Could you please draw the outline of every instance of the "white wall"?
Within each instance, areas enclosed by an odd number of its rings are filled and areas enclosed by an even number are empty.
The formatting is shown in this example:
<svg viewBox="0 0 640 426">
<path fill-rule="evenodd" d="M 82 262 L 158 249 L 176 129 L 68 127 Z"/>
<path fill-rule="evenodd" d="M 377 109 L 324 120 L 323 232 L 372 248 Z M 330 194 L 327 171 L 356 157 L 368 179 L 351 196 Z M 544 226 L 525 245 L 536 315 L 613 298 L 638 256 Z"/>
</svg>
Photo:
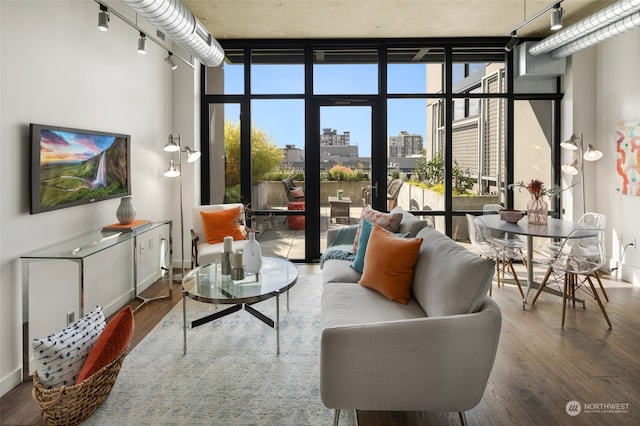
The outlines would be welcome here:
<svg viewBox="0 0 640 426">
<path fill-rule="evenodd" d="M 4 394 L 21 380 L 22 345 L 23 297 L 19 256 L 114 222 L 118 199 L 34 215 L 29 214 L 28 126 L 31 122 L 131 134 L 132 192 L 138 218 L 173 219 L 175 225 L 180 222 L 172 207 L 176 186 L 161 175 L 168 165 L 169 157 L 162 149 L 168 134 L 182 132 L 194 139 L 193 115 L 194 91 L 180 95 L 181 102 L 188 101 L 182 108 L 192 111 L 175 120 L 172 112 L 182 107 L 172 102 L 172 85 L 183 80 L 190 86 L 197 80 L 196 72 L 182 64 L 179 74 L 173 76 L 164 59 L 168 52 L 149 41 L 146 56 L 136 52 L 138 32 L 112 15 L 109 32 L 97 31 L 98 5 L 92 1 L 43 1 L 3 0 L 0 4 L 0 96 L 0 177 L 1 181 L 0 234 L 0 394 Z M 187 187 L 187 198 L 193 199 L 193 189 Z M 174 242 L 179 240 L 179 234 L 174 233 Z"/>
<path fill-rule="evenodd" d="M 574 54 L 569 63 L 567 75 L 564 81 L 563 118 L 563 140 L 569 138 L 572 133 L 583 133 L 585 145 L 592 144 L 603 152 L 603 158 L 596 162 L 584 162 L 585 172 L 585 197 L 586 211 L 595 211 L 607 215 L 607 251 L 611 268 L 617 268 L 615 274 L 626 281 L 640 284 L 640 250 L 629 246 L 621 260 L 623 246 L 620 236 L 627 242 L 633 238 L 640 239 L 640 223 L 637 218 L 640 207 L 640 197 L 623 195 L 616 191 L 620 181 L 616 173 L 616 128 L 619 121 L 640 121 L 640 81 L 637 77 L 637 71 L 640 67 L 640 28 L 604 42 L 594 47 Z M 571 193 L 564 194 L 566 217 L 577 219 L 583 212 L 581 183 L 578 175 L 577 183 Z M 570 161 L 570 154 L 564 151 L 564 162 Z"/>
<path fill-rule="evenodd" d="M 615 172 L 616 160 L 616 130 L 619 121 L 640 121 L 640 80 L 637 75 L 640 68 L 640 28 L 603 43 L 596 51 L 595 69 L 597 74 L 595 84 L 596 97 L 594 121 L 596 125 L 595 143 L 604 154 L 603 159 L 597 162 L 595 168 L 595 194 L 597 210 L 608 214 L 608 221 L 611 232 L 611 253 L 616 261 L 620 255 L 616 237 L 622 235 L 625 243 L 632 238 L 640 239 L 640 196 L 622 195 L 616 191 L 620 181 Z M 640 248 L 628 248 L 623 259 L 620 274 L 623 280 L 640 284 Z"/>
</svg>

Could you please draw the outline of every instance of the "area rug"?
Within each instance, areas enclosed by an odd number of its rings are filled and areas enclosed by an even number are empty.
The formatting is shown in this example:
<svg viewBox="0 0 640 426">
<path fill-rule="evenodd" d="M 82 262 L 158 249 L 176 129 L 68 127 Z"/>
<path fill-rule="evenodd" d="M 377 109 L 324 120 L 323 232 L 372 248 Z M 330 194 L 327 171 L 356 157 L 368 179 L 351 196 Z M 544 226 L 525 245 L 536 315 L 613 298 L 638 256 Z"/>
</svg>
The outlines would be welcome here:
<svg viewBox="0 0 640 426">
<path fill-rule="evenodd" d="M 296 284 L 290 291 L 290 306 L 286 309 L 286 296 L 280 296 L 280 355 L 276 354 L 276 331 L 245 311 L 239 311 L 210 323 L 188 330 L 188 352 L 183 356 L 182 302 L 178 303 L 167 315 L 128 355 L 108 399 L 84 425 L 331 425 L 333 420 L 333 411 L 323 406 L 319 392 L 319 364 L 321 280 L 318 274 L 304 276 L 301 269 L 301 274 Z M 188 299 L 187 308 L 188 319 L 192 320 L 225 308 Z M 253 305 L 263 313 L 275 319 L 276 305 L 274 298 Z M 341 414 L 340 425 L 356 425 L 355 412 L 346 411 Z"/>
</svg>

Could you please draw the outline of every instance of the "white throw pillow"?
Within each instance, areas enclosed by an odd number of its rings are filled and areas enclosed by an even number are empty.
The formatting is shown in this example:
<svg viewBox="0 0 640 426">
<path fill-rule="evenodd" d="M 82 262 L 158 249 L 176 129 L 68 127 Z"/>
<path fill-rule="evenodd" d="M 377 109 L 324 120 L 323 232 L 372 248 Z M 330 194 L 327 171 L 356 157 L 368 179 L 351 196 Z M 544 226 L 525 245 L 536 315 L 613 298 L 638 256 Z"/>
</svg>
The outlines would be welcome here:
<svg viewBox="0 0 640 426">
<path fill-rule="evenodd" d="M 101 307 L 97 306 L 91 312 L 61 331 L 41 339 L 35 338 L 32 343 L 35 365 L 39 379 L 43 386 L 49 389 L 61 386 L 75 386 L 78 374 L 82 367 L 89 351 L 106 325 L 105 317 Z"/>
</svg>

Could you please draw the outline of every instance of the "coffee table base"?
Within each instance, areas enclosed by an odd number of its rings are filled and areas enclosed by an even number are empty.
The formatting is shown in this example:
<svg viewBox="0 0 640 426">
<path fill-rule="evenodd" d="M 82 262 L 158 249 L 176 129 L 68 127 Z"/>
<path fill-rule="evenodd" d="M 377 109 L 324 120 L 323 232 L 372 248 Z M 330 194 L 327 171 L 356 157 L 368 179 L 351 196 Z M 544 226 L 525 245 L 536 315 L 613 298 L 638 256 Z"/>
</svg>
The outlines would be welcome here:
<svg viewBox="0 0 640 426">
<path fill-rule="evenodd" d="M 280 325 L 279 327 L 280 307 L 279 298 L 280 292 L 275 293 L 276 303 L 276 319 L 275 321 L 251 306 L 252 305 L 260 302 L 250 303 L 244 303 L 238 304 L 190 322 L 187 322 L 186 313 L 186 305 L 187 295 L 183 294 L 183 354 L 187 354 L 187 329 L 192 329 L 216 320 L 236 312 L 243 309 L 270 327 L 276 329 L 277 351 L 278 355 L 280 352 L 279 335 Z M 289 310 L 289 293 L 287 290 L 287 310 Z"/>
</svg>

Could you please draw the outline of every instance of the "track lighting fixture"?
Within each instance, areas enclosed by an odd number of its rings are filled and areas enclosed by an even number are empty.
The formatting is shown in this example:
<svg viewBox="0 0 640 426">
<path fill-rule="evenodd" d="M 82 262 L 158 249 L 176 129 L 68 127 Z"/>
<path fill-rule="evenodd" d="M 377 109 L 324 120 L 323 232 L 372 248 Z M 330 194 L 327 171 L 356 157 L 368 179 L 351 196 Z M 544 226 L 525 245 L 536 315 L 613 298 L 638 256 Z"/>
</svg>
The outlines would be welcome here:
<svg viewBox="0 0 640 426">
<path fill-rule="evenodd" d="M 137 48 L 138 53 L 142 54 L 146 54 L 146 35 L 142 32 L 140 32 L 140 37 L 138 41 L 138 50 Z"/>
<path fill-rule="evenodd" d="M 515 30 L 511 35 L 511 37 L 509 41 L 507 43 L 504 48 L 506 52 L 510 52 L 519 42 L 519 40 L 517 36 Z"/>
<path fill-rule="evenodd" d="M 106 6 L 100 4 L 100 9 L 98 23 L 98 29 L 101 31 L 108 31 L 110 18 L 109 16 L 109 12 Z"/>
<path fill-rule="evenodd" d="M 562 22 L 563 10 L 559 3 L 555 4 L 554 6 L 550 16 L 550 29 L 554 31 L 561 29 L 563 26 Z"/>
<path fill-rule="evenodd" d="M 165 62 L 167 62 L 170 66 L 172 71 L 178 68 L 178 65 L 174 62 L 173 57 L 172 59 L 173 53 L 169 51 L 169 55 L 165 58 Z"/>
</svg>

